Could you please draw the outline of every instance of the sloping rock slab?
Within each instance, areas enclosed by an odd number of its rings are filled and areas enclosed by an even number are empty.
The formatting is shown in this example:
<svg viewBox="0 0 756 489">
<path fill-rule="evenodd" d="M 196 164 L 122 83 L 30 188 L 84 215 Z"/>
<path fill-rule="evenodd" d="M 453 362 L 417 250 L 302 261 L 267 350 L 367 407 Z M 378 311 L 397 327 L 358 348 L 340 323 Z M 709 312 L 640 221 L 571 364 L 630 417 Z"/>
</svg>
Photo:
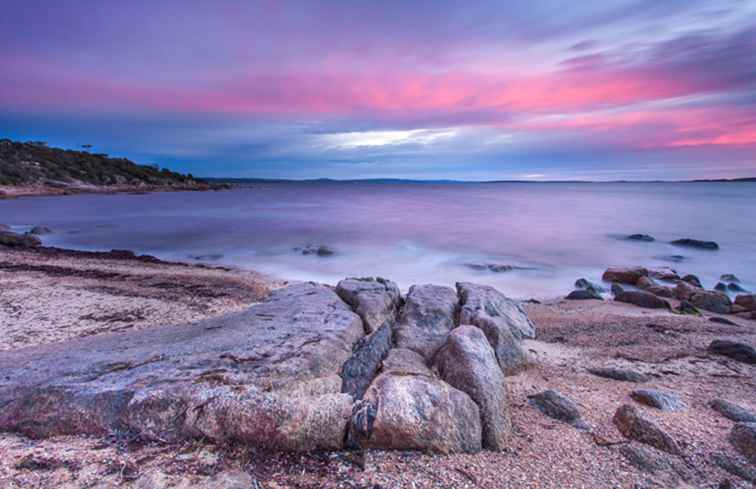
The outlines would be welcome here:
<svg viewBox="0 0 756 489">
<path fill-rule="evenodd" d="M 387 321 L 394 322 L 401 302 L 401 294 L 395 282 L 380 278 L 348 278 L 339 282 L 336 288 L 337 293 L 363 320 L 367 332 L 371 333 L 379 328 Z"/>
<path fill-rule="evenodd" d="M 517 301 L 510 299 L 492 287 L 488 286 L 469 283 L 457 283 L 456 287 L 460 298 L 460 324 L 468 324 L 476 326 L 484 330 L 494 328 L 498 329 L 504 327 L 508 328 L 516 339 L 529 338 L 535 338 L 535 326 Z"/>
<path fill-rule="evenodd" d="M 363 448 L 373 448 L 411 450 L 427 450 L 440 453 L 477 452 L 481 450 L 481 427 L 479 409 L 473 400 L 466 394 L 441 381 L 423 376 L 380 374 L 368 390 L 360 406 L 361 410 L 353 414 L 352 427 L 361 427 L 355 437 Z"/>
<path fill-rule="evenodd" d="M 434 285 L 416 285 L 411 287 L 407 295 L 400 319 L 395 329 L 395 339 L 397 347 L 410 349 L 422 355 L 429 363 L 435 354 L 443 345 L 449 332 L 454 328 L 458 302 L 456 294 L 452 288 Z"/>
<path fill-rule="evenodd" d="M 504 377 L 493 350 L 483 332 L 475 326 L 463 325 L 453 330 L 449 336 L 446 344 L 437 355 L 437 365 L 441 378 L 455 388 L 468 394 L 479 407 L 481 416 L 482 432 L 482 444 L 484 448 L 497 451 L 502 450 L 506 447 L 507 438 L 511 428 L 509 420 Z"/>
<path fill-rule="evenodd" d="M 353 345 L 365 334 L 361 320 L 329 287 L 313 284 L 298 284 L 273 292 L 268 300 L 242 312 L 193 324 L 98 336 L 6 353 L 0 357 L 0 430 L 21 432 L 33 438 L 67 434 L 105 434 L 116 429 L 134 431 L 168 441 L 203 433 L 216 438 L 239 438 L 252 445 L 296 450 L 340 446 L 335 436 L 345 429 L 348 412 L 342 427 L 337 421 L 351 402 L 348 395 L 338 393 L 340 385 L 327 379 L 337 378 L 343 363 L 351 356 Z M 202 406 L 204 412 L 239 412 L 235 421 L 199 417 L 222 427 L 218 430 L 196 429 L 187 421 L 193 407 Z M 321 401 L 334 407 L 327 412 L 321 411 L 318 396 L 327 396 Z M 225 387 L 213 398 L 203 400 L 214 388 Z M 313 394 L 308 403 L 288 399 Z M 307 434 L 328 431 L 332 439 L 322 434 L 307 440 Z M 298 422 L 314 424 L 307 428 L 297 429 Z M 298 396 L 293 396 L 292 386 L 297 386 Z M 315 427 L 326 422 L 330 427 Z"/>
<path fill-rule="evenodd" d="M 624 404 L 617 409 L 613 418 L 613 422 L 620 432 L 627 438 L 646 444 L 674 455 L 678 455 L 682 452 L 676 441 L 651 420 L 641 415 L 636 408 L 630 405 Z"/>
<path fill-rule="evenodd" d="M 433 377 L 433 373 L 426 365 L 423 357 L 419 354 L 411 350 L 403 348 L 394 348 L 389 351 L 387 356 L 382 363 L 381 373 L 393 373 L 399 375 L 421 375 Z"/>
</svg>

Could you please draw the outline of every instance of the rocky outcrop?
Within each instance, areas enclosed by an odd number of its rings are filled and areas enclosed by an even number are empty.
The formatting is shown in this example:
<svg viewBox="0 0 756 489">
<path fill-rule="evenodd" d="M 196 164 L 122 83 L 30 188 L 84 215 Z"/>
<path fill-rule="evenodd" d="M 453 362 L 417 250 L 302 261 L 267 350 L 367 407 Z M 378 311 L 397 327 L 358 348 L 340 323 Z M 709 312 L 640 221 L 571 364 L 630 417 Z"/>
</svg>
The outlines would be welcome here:
<svg viewBox="0 0 756 489">
<path fill-rule="evenodd" d="M 646 268 L 640 267 L 636 267 L 632 268 L 608 268 L 601 277 L 603 281 L 631 285 L 635 285 L 641 277 L 648 276 L 649 272 Z"/>
<path fill-rule="evenodd" d="M 735 300 L 735 304 L 741 307 L 746 311 L 756 311 L 756 294 L 750 294 L 746 295 L 738 295 Z"/>
<path fill-rule="evenodd" d="M 493 350 L 483 332 L 475 326 L 463 325 L 453 330 L 449 336 L 445 345 L 437 355 L 437 365 L 440 377 L 453 387 L 469 395 L 480 409 L 483 448 L 498 451 L 505 449 L 510 427 L 504 377 Z"/>
<path fill-rule="evenodd" d="M 0 245 L 17 248 L 32 248 L 40 246 L 41 242 L 39 238 L 33 235 L 27 234 L 19 234 L 8 231 L 0 231 Z"/>
<path fill-rule="evenodd" d="M 672 245 L 687 247 L 705 250 L 718 250 L 719 246 L 716 242 L 710 241 L 706 241 L 688 238 L 684 238 L 682 239 L 678 239 L 671 242 Z"/>
<path fill-rule="evenodd" d="M 756 422 L 756 413 L 736 404 L 723 399 L 714 399 L 708 404 L 711 408 L 730 420 L 737 422 L 745 422 L 752 423 Z"/>
<path fill-rule="evenodd" d="M 632 304 L 643 308 L 662 309 L 671 309 L 669 302 L 649 292 L 631 290 L 633 291 L 625 291 L 619 294 L 615 295 L 615 301 Z"/>
<path fill-rule="evenodd" d="M 387 321 L 394 323 L 401 303 L 401 295 L 397 286 L 394 282 L 381 278 L 374 278 L 348 278 L 339 282 L 336 288 L 336 292 L 362 319 L 368 334 L 376 330 Z"/>
<path fill-rule="evenodd" d="M 374 381 L 352 419 L 352 428 L 359 445 L 364 448 L 411 450 L 428 450 L 441 453 L 476 452 L 481 450 L 481 431 L 480 413 L 477 405 L 467 394 L 452 387 L 444 382 L 423 376 L 386 374 L 381 374 Z"/>
<path fill-rule="evenodd" d="M 748 423 L 744 422 L 740 422 L 735 424 L 730 434 L 730 441 L 732 444 L 751 464 L 756 465 L 756 423 L 752 422 Z"/>
<path fill-rule="evenodd" d="M 614 380 L 639 383 L 647 382 L 650 378 L 646 375 L 635 371 L 608 367 L 604 367 L 600 368 L 590 368 L 586 370 L 592 374 L 597 376 Z"/>
<path fill-rule="evenodd" d="M 468 283 L 457 283 L 456 285 L 460 300 L 460 309 L 459 318 L 460 324 L 469 324 L 479 327 L 484 330 L 493 329 L 508 328 L 516 339 L 529 338 L 535 338 L 535 327 L 518 302 L 508 298 L 492 287 Z"/>
<path fill-rule="evenodd" d="M 713 340 L 708 347 L 708 352 L 713 354 L 726 356 L 736 361 L 748 364 L 756 364 L 756 349 L 748 344 L 729 340 Z"/>
<path fill-rule="evenodd" d="M 457 295 L 452 288 L 434 285 L 415 285 L 410 288 L 406 298 L 404 308 L 395 329 L 395 336 L 396 346 L 413 350 L 422 355 L 427 363 L 431 362 L 436 352 L 445 344 L 448 333 L 454 328 L 458 302 Z"/>
<path fill-rule="evenodd" d="M 636 408 L 625 403 L 618 408 L 613 417 L 613 422 L 618 429 L 626 438 L 646 444 L 663 451 L 676 455 L 681 454 L 681 449 L 675 440 L 665 432 L 655 423 L 649 419 L 641 415 Z"/>
<path fill-rule="evenodd" d="M 537 394 L 528 396 L 529 403 L 534 406 L 545 415 L 574 426 L 580 429 L 589 429 L 588 425 L 582 419 L 576 403 L 559 392 L 552 390 L 547 390 Z"/>
<path fill-rule="evenodd" d="M 665 411 L 675 411 L 685 409 L 686 405 L 676 393 L 664 392 L 654 389 L 638 389 L 631 392 L 630 397 L 637 402 Z"/>
</svg>

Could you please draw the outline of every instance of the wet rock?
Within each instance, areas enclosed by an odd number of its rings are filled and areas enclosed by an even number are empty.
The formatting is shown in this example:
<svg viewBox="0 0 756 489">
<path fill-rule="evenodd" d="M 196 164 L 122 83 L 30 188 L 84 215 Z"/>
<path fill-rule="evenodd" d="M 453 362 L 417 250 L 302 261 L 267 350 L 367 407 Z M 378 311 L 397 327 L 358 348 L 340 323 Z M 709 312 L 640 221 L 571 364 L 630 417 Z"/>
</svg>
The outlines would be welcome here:
<svg viewBox="0 0 756 489">
<path fill-rule="evenodd" d="M 719 282 L 714 286 L 714 290 L 721 291 L 721 292 L 725 292 L 729 289 L 727 289 L 727 285 L 721 282 Z"/>
<path fill-rule="evenodd" d="M 458 301 L 456 292 L 452 288 L 433 285 L 415 285 L 410 288 L 406 298 L 404 307 L 395 330 L 396 346 L 413 350 L 422 355 L 426 362 L 430 362 L 435 354 L 445 343 L 448 334 L 455 325 L 455 319 Z"/>
<path fill-rule="evenodd" d="M 674 282 L 681 279 L 675 270 L 668 267 L 658 267 L 660 268 L 650 269 L 649 272 L 649 276 L 660 280 Z"/>
<path fill-rule="evenodd" d="M 579 278 L 574 285 L 576 289 L 581 289 L 592 290 L 598 293 L 606 292 L 603 287 L 584 278 Z"/>
<path fill-rule="evenodd" d="M 752 423 L 756 422 L 756 413 L 736 404 L 723 399 L 714 399 L 708 403 L 710 407 L 732 421 L 739 422 L 745 422 Z"/>
<path fill-rule="evenodd" d="M 608 282 L 612 282 L 631 285 L 635 285 L 641 277 L 648 276 L 649 272 L 646 268 L 638 267 L 632 268 L 608 268 L 602 276 L 602 280 Z"/>
<path fill-rule="evenodd" d="M 440 377 L 453 387 L 467 394 L 478 406 L 480 411 L 482 432 L 482 446 L 487 449 L 497 451 L 504 450 L 511 427 L 507 414 L 508 413 L 504 377 L 494 352 L 483 332 L 475 326 L 463 325 L 454 329 L 450 334 L 445 345 L 437 355 L 437 365 Z"/>
<path fill-rule="evenodd" d="M 695 275 L 692 274 L 688 274 L 682 277 L 683 281 L 688 283 L 698 288 L 703 288 L 702 284 L 699 278 Z"/>
<path fill-rule="evenodd" d="M 681 449 L 675 440 L 651 420 L 641 415 L 639 411 L 634 407 L 625 403 L 618 408 L 613 417 L 613 422 L 618 429 L 626 438 L 646 444 L 663 451 L 676 455 L 681 454 Z"/>
<path fill-rule="evenodd" d="M 40 246 L 41 242 L 39 238 L 33 235 L 27 234 L 19 234 L 8 231 L 0 231 L 0 245 L 18 248 L 32 248 Z"/>
<path fill-rule="evenodd" d="M 727 286 L 727 290 L 731 291 L 732 292 L 748 292 L 748 291 L 736 283 L 729 283 Z"/>
<path fill-rule="evenodd" d="M 640 383 L 647 382 L 650 378 L 646 375 L 635 371 L 608 367 L 602 368 L 591 368 L 587 369 L 588 372 L 594 375 L 614 380 Z"/>
<path fill-rule="evenodd" d="M 752 422 L 748 423 L 744 422 L 738 422 L 732 429 L 729 439 L 733 446 L 752 464 L 756 465 L 756 423 Z"/>
<path fill-rule="evenodd" d="M 331 256 L 335 254 L 335 250 L 327 245 L 307 244 L 306 246 L 294 248 L 295 251 L 299 252 L 303 255 L 313 255 L 323 257 Z"/>
<path fill-rule="evenodd" d="M 716 242 L 710 241 L 697 240 L 697 239 L 684 238 L 672 241 L 671 244 L 678 246 L 688 247 L 705 250 L 718 250 L 719 246 Z"/>
<path fill-rule="evenodd" d="M 616 296 L 623 293 L 624 291 L 623 286 L 622 288 L 619 284 L 613 283 L 611 287 L 611 291 L 614 296 Z"/>
<path fill-rule="evenodd" d="M 700 311 L 692 304 L 686 300 L 682 300 L 679 305 L 676 311 L 681 314 L 697 315 L 701 315 Z"/>
<path fill-rule="evenodd" d="M 756 349 L 753 347 L 744 343 L 727 340 L 713 340 L 708 347 L 708 352 L 714 354 L 726 356 L 740 362 L 748 364 L 756 364 Z"/>
<path fill-rule="evenodd" d="M 392 346 L 392 336 L 391 323 L 387 321 L 373 333 L 361 339 L 355 344 L 353 354 L 343 365 L 341 370 L 342 384 L 341 392 L 348 394 L 355 400 L 361 399 L 379 370 L 384 359 L 387 355 Z"/>
<path fill-rule="evenodd" d="M 269 299 L 242 312 L 187 325 L 180 325 L 91 337 L 4 353 L 0 358 L 0 430 L 18 432 L 34 438 L 71 434 L 103 435 L 116 430 L 127 429 L 150 438 L 174 441 L 184 437 L 205 437 L 217 440 L 238 440 L 252 446 L 292 450 L 340 448 L 352 404 L 351 396 L 339 393 L 339 384 L 325 381 L 337 377 L 343 364 L 352 354 L 352 347 L 364 334 L 361 319 L 328 287 L 315 284 L 298 284 L 274 291 Z M 311 386 L 312 395 L 292 395 L 291 385 Z"/>
<path fill-rule="evenodd" d="M 615 301 L 632 304 L 643 308 L 662 309 L 671 309 L 669 302 L 649 292 L 641 291 L 625 291 L 615 296 Z"/>
<path fill-rule="evenodd" d="M 407 450 L 425 450 L 442 453 L 477 452 L 481 450 L 482 431 L 478 406 L 468 395 L 443 382 L 423 376 L 403 376 L 391 374 L 381 374 L 375 380 L 363 399 L 374 409 L 374 418 L 369 431 L 360 433 L 360 447 L 373 448 Z"/>
<path fill-rule="evenodd" d="M 547 390 L 537 394 L 528 396 L 529 403 L 534 406 L 545 415 L 574 426 L 580 429 L 588 429 L 588 426 L 582 419 L 576 403 L 556 390 Z"/>
<path fill-rule="evenodd" d="M 37 235 L 44 235 L 52 233 L 51 229 L 45 226 L 35 226 L 26 234 Z"/>
<path fill-rule="evenodd" d="M 535 338 L 535 326 L 517 301 L 510 299 L 492 287 L 488 286 L 469 283 L 457 283 L 456 285 L 461 307 L 459 316 L 460 324 L 469 324 L 480 327 L 484 332 L 488 329 L 508 327 L 515 339 L 530 338 Z"/>
<path fill-rule="evenodd" d="M 433 377 L 432 371 L 426 366 L 424 358 L 419 354 L 412 350 L 404 348 L 394 348 L 389 351 L 388 356 L 384 359 L 382 364 L 381 373 L 390 373 L 400 375 L 421 375 Z"/>
<path fill-rule="evenodd" d="M 645 234 L 631 234 L 626 237 L 627 240 L 636 241 L 651 242 L 655 241 L 655 238 L 649 235 Z"/>
<path fill-rule="evenodd" d="M 659 409 L 663 411 L 675 411 L 685 409 L 686 407 L 685 403 L 680 399 L 678 395 L 673 393 L 660 391 L 655 389 L 639 389 L 631 392 L 630 397 L 639 403 Z"/>
<path fill-rule="evenodd" d="M 529 267 L 523 267 L 510 265 L 506 264 L 490 263 L 469 263 L 464 265 L 469 268 L 478 271 L 487 271 L 495 273 L 501 273 L 508 272 L 516 270 L 527 270 Z"/>
<path fill-rule="evenodd" d="M 600 293 L 593 289 L 581 289 L 579 290 L 575 290 L 571 292 L 564 299 L 571 300 L 588 300 L 592 299 L 599 300 L 604 300 Z"/>
<path fill-rule="evenodd" d="M 733 274 L 724 274 L 720 276 L 720 280 L 729 283 L 740 283 L 740 280 Z"/>
<path fill-rule="evenodd" d="M 738 295 L 735 300 L 735 304 L 743 308 L 747 311 L 756 311 L 756 294 L 750 294 L 746 295 Z"/>
<path fill-rule="evenodd" d="M 397 312 L 401 303 L 401 295 L 397 286 L 394 282 L 381 278 L 374 278 L 347 278 L 337 283 L 336 292 L 363 320 L 367 333 L 371 333 L 376 330 L 387 321 L 395 323 Z"/>
</svg>

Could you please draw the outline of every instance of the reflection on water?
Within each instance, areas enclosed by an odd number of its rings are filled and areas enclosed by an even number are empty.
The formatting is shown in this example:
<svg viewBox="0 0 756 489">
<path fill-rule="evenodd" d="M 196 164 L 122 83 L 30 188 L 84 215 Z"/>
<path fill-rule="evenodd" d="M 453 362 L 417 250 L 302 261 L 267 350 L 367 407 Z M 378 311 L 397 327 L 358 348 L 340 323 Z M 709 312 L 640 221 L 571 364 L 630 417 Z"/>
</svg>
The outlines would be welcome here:
<svg viewBox="0 0 756 489">
<path fill-rule="evenodd" d="M 606 265 L 671 265 L 681 271 L 699 274 L 709 288 L 722 273 L 736 273 L 753 289 L 756 283 L 756 184 L 634 184 L 540 183 L 446 184 L 280 183 L 222 192 L 190 192 L 137 195 L 94 195 L 35 198 L 0 202 L 0 221 L 17 226 L 48 225 L 56 231 L 45 239 L 46 243 L 85 249 L 127 248 L 165 258 L 186 260 L 197 259 L 257 269 L 283 278 L 316 280 L 332 283 L 346 276 L 382 275 L 398 282 L 402 287 L 425 282 L 448 284 L 463 280 L 489 283 L 516 297 L 548 297 L 569 292 L 575 279 L 582 275 L 597 281 Z M 717 241 L 722 248 L 718 253 L 675 247 L 667 243 L 682 236 Z M 309 244 L 326 245 L 336 250 L 334 256 L 303 255 L 292 249 Z M 617 238 L 634 232 L 654 235 L 656 242 L 631 242 Z M 500 265 L 513 266 L 514 270 L 495 272 Z M 679 263 L 668 262 L 678 256 Z"/>
</svg>

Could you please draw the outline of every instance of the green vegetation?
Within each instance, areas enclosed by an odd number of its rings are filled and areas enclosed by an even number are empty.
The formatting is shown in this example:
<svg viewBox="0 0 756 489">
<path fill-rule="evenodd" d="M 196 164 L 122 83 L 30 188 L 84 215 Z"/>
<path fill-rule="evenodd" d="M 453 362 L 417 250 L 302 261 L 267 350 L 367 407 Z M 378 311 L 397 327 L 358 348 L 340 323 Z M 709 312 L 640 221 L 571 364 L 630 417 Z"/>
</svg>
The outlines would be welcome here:
<svg viewBox="0 0 756 489">
<path fill-rule="evenodd" d="M 48 147 L 46 143 L 41 141 L 25 142 L 15 142 L 8 139 L 0 139 L 0 185 L 19 186 L 35 185 L 66 186 L 74 184 L 85 184 L 102 186 L 123 185 L 174 186 L 194 186 L 203 184 L 190 175 L 184 175 L 154 166 L 139 165 L 125 158 L 112 158 L 107 155 Z M 84 145 L 88 150 L 91 145 Z"/>
</svg>

